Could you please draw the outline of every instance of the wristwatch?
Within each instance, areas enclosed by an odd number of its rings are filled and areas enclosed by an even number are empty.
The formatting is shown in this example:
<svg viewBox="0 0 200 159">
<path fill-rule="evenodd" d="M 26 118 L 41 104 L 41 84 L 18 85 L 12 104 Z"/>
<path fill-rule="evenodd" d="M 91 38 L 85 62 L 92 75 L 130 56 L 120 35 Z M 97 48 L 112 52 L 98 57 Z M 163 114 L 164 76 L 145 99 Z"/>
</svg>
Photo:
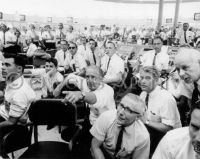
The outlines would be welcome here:
<svg viewBox="0 0 200 159">
<path fill-rule="evenodd" d="M 81 92 L 81 96 L 80 100 L 83 101 L 84 100 L 86 95 L 85 92 Z"/>
</svg>

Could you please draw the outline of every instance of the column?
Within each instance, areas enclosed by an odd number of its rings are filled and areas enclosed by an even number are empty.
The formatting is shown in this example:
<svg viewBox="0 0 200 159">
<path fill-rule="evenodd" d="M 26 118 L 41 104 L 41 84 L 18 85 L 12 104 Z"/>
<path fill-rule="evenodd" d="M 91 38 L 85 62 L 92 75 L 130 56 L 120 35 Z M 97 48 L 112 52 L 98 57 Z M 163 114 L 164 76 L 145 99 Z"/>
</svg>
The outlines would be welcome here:
<svg viewBox="0 0 200 159">
<path fill-rule="evenodd" d="M 176 0 L 175 14 L 174 17 L 173 30 L 175 30 L 178 22 L 178 17 L 179 13 L 180 1 L 182 0 Z"/>
<path fill-rule="evenodd" d="M 164 0 L 159 0 L 159 8 L 158 17 L 157 30 L 161 30 L 160 29 L 162 25 L 163 15 L 163 10 Z"/>
</svg>

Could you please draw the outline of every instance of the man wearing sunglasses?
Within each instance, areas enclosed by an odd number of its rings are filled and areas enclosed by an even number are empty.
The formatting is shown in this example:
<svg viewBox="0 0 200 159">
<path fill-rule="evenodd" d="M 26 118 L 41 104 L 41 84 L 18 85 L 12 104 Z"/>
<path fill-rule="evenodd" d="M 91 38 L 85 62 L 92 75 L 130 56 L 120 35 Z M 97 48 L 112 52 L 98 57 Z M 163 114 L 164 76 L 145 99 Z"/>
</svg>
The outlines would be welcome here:
<svg viewBox="0 0 200 159">
<path fill-rule="evenodd" d="M 77 52 L 78 48 L 77 49 L 77 44 L 71 41 L 70 40 L 68 49 L 69 53 L 67 57 L 67 64 L 70 68 L 74 74 L 82 76 L 86 75 L 85 74 L 85 69 L 87 66 L 86 62 L 84 58 L 81 54 Z"/>
<path fill-rule="evenodd" d="M 90 131 L 93 137 L 91 145 L 91 151 L 94 159 L 124 158 L 129 159 L 148 159 L 149 157 L 150 142 L 149 133 L 140 119 L 144 115 L 145 109 L 145 105 L 143 101 L 137 96 L 133 94 L 129 93 L 123 97 L 121 101 L 117 107 L 117 111 L 113 110 L 107 111 L 100 115 L 100 116 L 96 121 Z"/>
<path fill-rule="evenodd" d="M 196 102 L 192 107 L 190 112 L 191 116 L 191 120 L 189 126 L 190 127 L 185 127 L 173 130 L 168 132 L 163 138 L 159 144 L 152 158 L 153 159 L 200 159 L 200 102 Z"/>
</svg>

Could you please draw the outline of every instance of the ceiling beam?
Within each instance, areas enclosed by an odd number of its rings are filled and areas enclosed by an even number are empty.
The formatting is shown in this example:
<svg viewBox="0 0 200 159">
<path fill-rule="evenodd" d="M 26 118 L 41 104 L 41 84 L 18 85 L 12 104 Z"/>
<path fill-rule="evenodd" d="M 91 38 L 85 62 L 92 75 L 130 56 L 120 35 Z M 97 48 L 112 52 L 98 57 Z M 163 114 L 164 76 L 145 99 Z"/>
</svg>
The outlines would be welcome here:
<svg viewBox="0 0 200 159">
<path fill-rule="evenodd" d="M 98 1 L 110 2 L 119 3 L 127 3 L 142 4 L 159 4 L 159 0 L 148 0 L 150 1 L 146 0 L 95 0 Z M 183 0 L 180 2 L 184 3 L 199 2 L 200 2 L 199 0 Z M 164 3 L 176 3 L 176 1 L 174 0 L 164 0 Z"/>
</svg>

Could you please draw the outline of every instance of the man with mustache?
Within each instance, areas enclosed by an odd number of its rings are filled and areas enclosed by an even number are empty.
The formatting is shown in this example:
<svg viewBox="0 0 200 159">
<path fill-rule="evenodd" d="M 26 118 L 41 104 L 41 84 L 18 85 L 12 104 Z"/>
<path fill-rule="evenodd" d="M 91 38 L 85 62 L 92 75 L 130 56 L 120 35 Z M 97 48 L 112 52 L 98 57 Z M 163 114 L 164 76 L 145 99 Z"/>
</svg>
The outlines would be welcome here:
<svg viewBox="0 0 200 159">
<path fill-rule="evenodd" d="M 150 144 L 149 133 L 140 119 L 144 115 L 145 109 L 145 105 L 143 101 L 136 95 L 130 93 L 125 95 L 120 102 L 117 107 L 117 111 L 115 110 L 106 111 L 98 118 L 93 126 L 90 131 L 93 137 L 91 145 L 91 151 L 94 159 L 107 159 L 111 158 L 118 159 L 149 159 L 149 154 Z"/>
<path fill-rule="evenodd" d="M 191 119 L 189 127 L 185 127 L 173 130 L 167 133 L 163 138 L 159 144 L 152 158 L 153 159 L 200 159 L 200 102 L 198 102 L 194 105 L 193 105 L 190 113 L 191 115 Z"/>
</svg>

